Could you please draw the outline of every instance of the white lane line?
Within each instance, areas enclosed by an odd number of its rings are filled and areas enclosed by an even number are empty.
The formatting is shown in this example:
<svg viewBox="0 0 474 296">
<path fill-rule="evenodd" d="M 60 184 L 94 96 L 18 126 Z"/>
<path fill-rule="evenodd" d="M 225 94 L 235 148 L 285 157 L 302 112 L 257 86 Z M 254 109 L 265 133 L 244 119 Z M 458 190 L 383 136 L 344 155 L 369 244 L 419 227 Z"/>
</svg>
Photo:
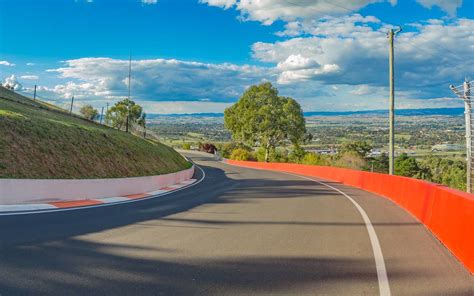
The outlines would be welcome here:
<svg viewBox="0 0 474 296">
<path fill-rule="evenodd" d="M 342 191 L 330 185 L 320 181 L 304 176 L 285 172 L 268 170 L 235 165 L 235 166 L 253 169 L 258 170 L 270 171 L 289 175 L 294 176 L 312 181 L 318 183 L 334 190 L 338 192 L 352 202 L 359 212 L 363 219 L 368 233 L 372 248 L 375 260 L 379 289 L 379 294 L 382 296 L 390 296 L 391 292 L 389 283 L 382 251 L 380 245 L 377 235 L 373 226 L 367 214 L 363 208 L 351 197 Z M 221 162 L 228 165 L 233 165 L 222 161 Z"/>
<path fill-rule="evenodd" d="M 37 214 L 56 212 L 63 211 L 71 211 L 95 208 L 106 206 L 122 204 L 142 201 L 171 194 L 194 186 L 199 184 L 205 179 L 206 175 L 204 170 L 200 166 L 195 165 L 195 167 L 199 169 L 202 173 L 202 177 L 198 180 L 190 185 L 184 186 L 175 190 L 165 192 L 158 195 L 155 195 L 138 199 L 127 199 L 127 200 L 114 203 L 93 205 L 80 207 L 66 208 L 61 208 L 61 209 L 54 207 L 54 209 L 50 209 L 34 211 L 14 212 L 3 212 L 5 213 L 0 212 L 0 216 L 24 215 Z"/>
<path fill-rule="evenodd" d="M 351 197 L 347 194 L 337 188 L 325 183 L 308 177 L 284 172 L 279 172 L 286 174 L 299 177 L 305 179 L 313 181 L 332 189 L 338 192 L 347 198 L 356 207 L 363 219 L 369 236 L 373 251 L 373 254 L 375 259 L 377 275 L 379 287 L 379 292 L 381 296 L 390 296 L 391 294 L 386 268 L 383 255 L 377 235 L 373 226 L 367 214 L 363 208 Z"/>
</svg>

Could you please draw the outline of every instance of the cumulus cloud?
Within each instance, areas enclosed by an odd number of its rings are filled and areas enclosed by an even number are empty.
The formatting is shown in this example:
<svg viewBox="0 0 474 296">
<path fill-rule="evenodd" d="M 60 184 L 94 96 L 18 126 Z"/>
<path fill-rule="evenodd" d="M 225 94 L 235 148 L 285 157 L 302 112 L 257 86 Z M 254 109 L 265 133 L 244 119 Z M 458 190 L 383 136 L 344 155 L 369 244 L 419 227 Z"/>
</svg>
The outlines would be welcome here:
<svg viewBox="0 0 474 296">
<path fill-rule="evenodd" d="M 16 65 L 7 61 L 3 60 L 4 61 L 0 61 L 0 65 L 12 67 Z"/>
<path fill-rule="evenodd" d="M 363 84 L 354 89 L 350 91 L 349 92 L 349 93 L 354 94 L 360 96 L 370 94 L 372 92 L 369 86 L 365 84 Z"/>
<path fill-rule="evenodd" d="M 137 101 L 148 113 L 163 114 L 181 114 L 201 112 L 206 113 L 221 113 L 226 108 L 232 105 L 232 103 L 205 102 L 197 101 L 188 102 L 180 101 L 154 102 L 148 101 Z"/>
<path fill-rule="evenodd" d="M 386 36 L 387 25 L 374 18 L 369 19 L 358 15 L 336 18 L 328 17 L 316 22 L 309 22 L 299 25 L 300 30 L 310 37 L 296 37 L 273 43 L 256 42 L 253 46 L 253 56 L 263 62 L 274 63 L 279 76 L 278 82 L 296 82 L 311 79 L 330 85 L 335 84 L 382 86 L 387 85 L 388 69 L 388 42 Z M 411 91 L 415 96 L 430 97 L 441 90 L 445 96 L 450 92 L 445 86 L 451 81 L 473 73 L 474 63 L 471 57 L 474 51 L 474 19 L 458 19 L 453 21 L 439 20 L 415 24 L 417 30 L 401 34 L 396 38 L 396 71 L 398 86 L 401 90 Z M 458 46 L 458 40 L 464 40 L 464 46 Z M 370 22 L 374 22 L 374 26 L 366 26 Z M 327 27 L 334 27 L 334 30 L 326 30 Z M 429 87 L 436 84 L 439 88 Z"/>
<path fill-rule="evenodd" d="M 449 15 L 453 16 L 455 15 L 458 8 L 462 6 L 463 0 L 417 0 L 418 4 L 419 3 L 423 6 L 430 9 L 434 6 L 437 6 L 448 13 Z"/>
<path fill-rule="evenodd" d="M 221 64 L 210 64 L 170 59 L 155 59 L 151 60 L 140 60 L 132 61 L 132 78 L 131 82 L 132 96 L 139 99 L 154 101 L 196 101 L 204 99 L 215 102 L 228 102 L 236 99 L 246 87 L 259 82 L 268 75 L 267 69 L 259 67 L 246 65 L 241 66 L 227 63 Z M 65 67 L 47 71 L 59 73 L 62 78 L 71 79 L 69 83 L 57 86 L 52 90 L 65 96 L 77 92 L 84 96 L 112 98 L 126 95 L 128 82 L 128 60 L 122 60 L 106 58 L 84 58 L 65 61 Z"/>
<path fill-rule="evenodd" d="M 155 4 L 159 1 L 157 0 L 141 0 L 141 3 L 146 4 Z"/>
<path fill-rule="evenodd" d="M 278 79 L 278 83 L 282 84 L 286 84 L 295 81 L 303 81 L 322 76 L 322 75 L 327 74 L 334 73 L 339 71 L 339 66 L 335 64 L 326 64 L 322 65 L 317 62 L 316 59 L 304 57 L 300 54 L 295 55 L 291 55 L 284 61 L 278 63 L 277 68 L 281 73 Z"/>
<path fill-rule="evenodd" d="M 29 80 L 37 80 L 40 78 L 36 75 L 23 75 L 19 77 L 22 79 Z"/>
<path fill-rule="evenodd" d="M 316 18 L 329 15 L 341 15 L 357 11 L 371 3 L 384 2 L 390 2 L 392 5 L 396 4 L 397 0 L 352 0 L 336 2 L 337 1 L 317 0 L 295 0 L 291 1 L 283 0 L 201 0 L 201 2 L 213 6 L 221 7 L 227 9 L 234 7 L 241 12 L 241 18 L 244 20 L 250 20 L 259 21 L 266 25 L 270 25 L 277 20 L 290 21 L 307 18 Z"/>
<path fill-rule="evenodd" d="M 294 0 L 290 1 L 284 0 L 200 0 L 201 3 L 205 3 L 210 6 L 214 6 L 221 7 L 225 9 L 235 8 L 236 10 L 240 11 L 242 20 L 246 20 L 259 21 L 266 25 L 270 25 L 277 20 L 282 20 L 288 22 L 304 19 L 316 19 L 321 17 L 330 16 L 346 15 L 356 12 L 370 4 L 375 3 L 390 3 L 392 6 L 397 4 L 398 0 L 353 0 L 339 1 L 317 0 Z M 462 6 L 462 0 L 416 0 L 418 3 L 426 8 L 430 8 L 436 6 L 443 10 L 452 16 L 455 15 L 457 8 Z"/>
</svg>

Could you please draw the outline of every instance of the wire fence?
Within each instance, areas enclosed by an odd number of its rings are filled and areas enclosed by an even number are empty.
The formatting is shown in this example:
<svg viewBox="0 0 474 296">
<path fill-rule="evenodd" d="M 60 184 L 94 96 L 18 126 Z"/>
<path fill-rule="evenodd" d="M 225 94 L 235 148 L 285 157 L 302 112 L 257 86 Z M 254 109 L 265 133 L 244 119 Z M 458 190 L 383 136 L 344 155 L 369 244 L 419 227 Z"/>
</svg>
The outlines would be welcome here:
<svg viewBox="0 0 474 296">
<path fill-rule="evenodd" d="M 126 131 L 127 127 L 123 124 L 116 126 L 112 125 L 105 114 L 100 114 L 92 120 L 87 118 L 82 115 L 75 112 L 71 105 L 73 102 L 68 103 L 60 99 L 47 98 L 36 93 L 36 97 L 34 93 L 27 91 L 16 91 L 5 88 L 0 85 L 2 91 L 0 97 L 7 100 L 41 109 L 45 109 L 52 112 L 61 113 L 67 115 L 99 125 L 109 128 L 118 129 L 116 130 Z M 154 132 L 144 126 L 138 124 L 132 120 L 129 123 L 128 131 L 132 134 L 139 137 L 156 141 L 159 141 L 159 136 Z"/>
</svg>

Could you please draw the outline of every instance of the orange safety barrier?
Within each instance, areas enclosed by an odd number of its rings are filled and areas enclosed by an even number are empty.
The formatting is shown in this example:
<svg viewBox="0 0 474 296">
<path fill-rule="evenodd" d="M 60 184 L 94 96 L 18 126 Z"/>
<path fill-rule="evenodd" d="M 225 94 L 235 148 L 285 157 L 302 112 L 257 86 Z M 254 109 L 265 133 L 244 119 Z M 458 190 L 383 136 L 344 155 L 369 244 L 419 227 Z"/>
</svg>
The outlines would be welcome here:
<svg viewBox="0 0 474 296">
<path fill-rule="evenodd" d="M 440 185 L 412 178 L 333 167 L 307 165 L 284 163 L 268 163 L 245 161 L 225 160 L 230 164 L 245 167 L 293 173 L 306 176 L 315 177 L 338 182 L 361 189 L 388 198 L 409 212 L 425 225 L 465 266 L 474 275 L 474 195 Z"/>
</svg>

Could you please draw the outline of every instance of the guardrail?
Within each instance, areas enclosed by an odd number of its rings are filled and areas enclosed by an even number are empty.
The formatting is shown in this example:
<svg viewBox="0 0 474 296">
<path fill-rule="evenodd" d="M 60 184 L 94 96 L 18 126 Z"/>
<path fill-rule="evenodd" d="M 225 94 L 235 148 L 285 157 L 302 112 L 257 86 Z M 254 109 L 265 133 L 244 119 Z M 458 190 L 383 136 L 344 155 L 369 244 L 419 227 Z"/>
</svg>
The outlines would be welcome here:
<svg viewBox="0 0 474 296">
<path fill-rule="evenodd" d="M 191 168 L 174 173 L 152 176 L 124 178 L 92 179 L 0 179 L 0 204 L 6 205 L 11 204 L 18 204 L 28 202 L 53 201 L 69 201 L 122 196 L 154 191 L 164 187 L 170 186 L 189 179 L 193 176 L 195 167 L 194 164 Z"/>
<path fill-rule="evenodd" d="M 440 185 L 411 178 L 341 168 L 282 163 L 264 163 L 245 161 L 225 160 L 230 164 L 252 168 L 286 172 L 325 179 L 338 182 L 364 190 L 388 198 L 409 212 L 421 222 L 458 258 L 470 272 L 474 275 L 474 195 Z"/>
</svg>

